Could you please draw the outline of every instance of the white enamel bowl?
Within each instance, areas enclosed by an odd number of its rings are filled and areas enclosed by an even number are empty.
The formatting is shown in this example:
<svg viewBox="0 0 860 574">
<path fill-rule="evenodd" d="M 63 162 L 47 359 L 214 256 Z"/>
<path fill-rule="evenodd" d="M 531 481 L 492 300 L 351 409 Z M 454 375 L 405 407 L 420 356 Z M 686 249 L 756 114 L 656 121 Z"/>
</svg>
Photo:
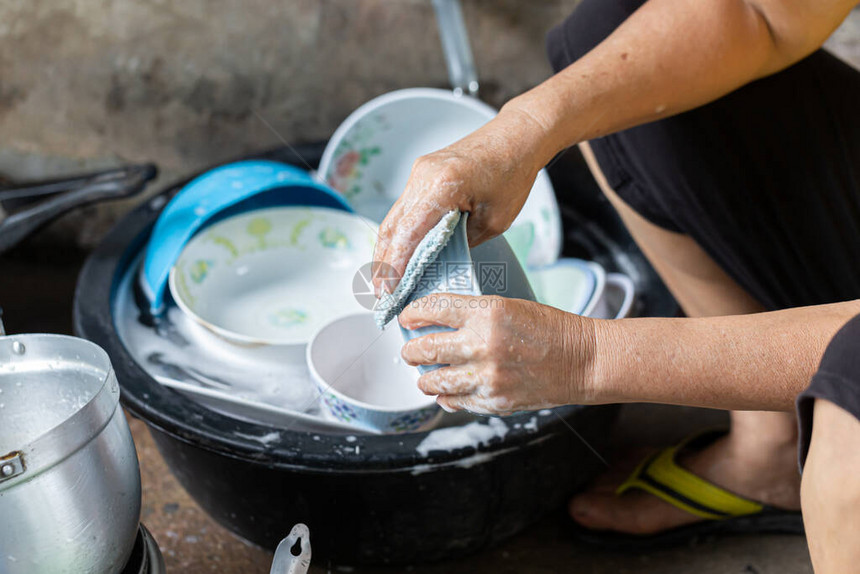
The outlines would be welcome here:
<svg viewBox="0 0 860 574">
<path fill-rule="evenodd" d="M 389 433 L 398 433 L 418 430 L 430 426 L 441 413 L 433 397 L 426 396 L 417 388 L 418 370 L 406 364 L 401 357 L 402 337 L 396 326 L 388 326 L 383 332 L 377 328 L 372 313 L 366 312 L 338 318 L 321 328 L 307 347 L 307 363 L 328 414 L 337 420 L 371 431 Z"/>
<path fill-rule="evenodd" d="M 633 305 L 636 299 L 635 284 L 628 276 L 620 273 L 607 273 L 606 278 L 606 285 L 602 295 L 589 316 L 601 319 L 618 319 L 630 317 L 633 310 Z"/>
<path fill-rule="evenodd" d="M 364 309 L 352 293 L 353 278 L 360 268 L 371 261 L 377 226 L 362 217 L 329 208 L 277 207 L 243 213 L 215 224 L 196 236 L 188 243 L 171 271 L 169 282 L 171 294 L 180 308 L 197 322 L 230 343 L 246 346 L 275 345 L 298 352 L 298 362 L 303 360 L 304 347 L 319 327 L 337 317 Z"/>
<path fill-rule="evenodd" d="M 586 315 L 594 306 L 602 293 L 605 279 L 605 272 L 601 266 L 578 259 L 563 258 L 553 265 L 535 270 L 528 270 L 527 275 L 538 302 L 575 314 Z"/>
<path fill-rule="evenodd" d="M 600 319 L 615 319 L 624 318 L 630 315 L 635 298 L 635 287 L 633 281 L 626 275 L 619 273 L 606 273 L 602 266 L 595 262 L 588 262 L 578 259 L 562 258 L 554 265 L 540 269 L 527 271 L 527 276 L 539 302 L 568 312 Z"/>
<path fill-rule="evenodd" d="M 354 111 L 337 129 L 327 145 L 321 160 L 319 172 L 328 185 L 343 194 L 357 212 L 380 223 L 405 187 L 414 161 L 421 156 L 446 147 L 476 130 L 495 116 L 496 110 L 474 98 L 444 90 L 425 88 L 413 88 L 392 92 L 374 99 Z M 545 171 L 541 170 L 522 210 L 506 235 L 517 252 L 523 252 L 529 267 L 541 267 L 556 262 L 561 249 L 562 235 L 560 216 L 553 188 Z"/>
</svg>

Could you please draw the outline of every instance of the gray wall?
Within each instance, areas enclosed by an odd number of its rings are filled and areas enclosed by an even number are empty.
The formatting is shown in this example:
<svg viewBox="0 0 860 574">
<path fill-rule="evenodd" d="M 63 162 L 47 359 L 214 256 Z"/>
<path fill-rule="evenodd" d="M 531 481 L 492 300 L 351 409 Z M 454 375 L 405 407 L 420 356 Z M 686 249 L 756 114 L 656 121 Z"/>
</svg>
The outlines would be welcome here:
<svg viewBox="0 0 860 574">
<path fill-rule="evenodd" d="M 356 106 L 384 92 L 412 86 L 447 86 L 447 76 L 430 0 L 3 0 L 0 11 L 0 171 L 17 179 L 130 161 L 155 160 L 166 174 L 161 181 L 214 162 L 279 143 L 252 110 L 258 110 L 289 141 L 325 139 Z M 578 0 L 465 0 L 464 10 L 482 83 L 482 97 L 496 106 L 549 76 L 543 48 L 544 32 L 573 9 Z M 95 242 L 110 221 L 129 205 L 113 205 L 66 218 L 53 231 L 87 244 Z"/>
<path fill-rule="evenodd" d="M 0 172 L 16 178 L 38 177 L 132 161 L 156 161 L 164 172 L 161 182 L 211 163 L 277 144 L 278 140 L 252 112 L 257 109 L 289 141 L 323 140 L 357 106 L 380 93 L 411 86 L 447 86 L 447 77 L 429 0 L 5 0 L 0 7 Z M 572 10 L 579 0 L 464 0 L 464 10 L 481 79 L 482 97 L 496 106 L 545 79 L 550 73 L 543 50 L 543 34 Z M 91 209 L 65 218 L 52 229 L 54 236 L 91 246 L 115 217 L 130 206 L 126 203 Z M 857 26 L 840 30 L 842 47 L 860 61 L 860 34 Z"/>
</svg>

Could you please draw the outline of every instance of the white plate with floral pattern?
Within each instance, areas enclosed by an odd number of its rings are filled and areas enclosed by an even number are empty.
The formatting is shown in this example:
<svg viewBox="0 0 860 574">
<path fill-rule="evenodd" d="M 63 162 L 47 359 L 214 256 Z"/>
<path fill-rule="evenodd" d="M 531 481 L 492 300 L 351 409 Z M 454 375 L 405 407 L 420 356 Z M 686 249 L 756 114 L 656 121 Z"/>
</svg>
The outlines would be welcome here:
<svg viewBox="0 0 860 574">
<path fill-rule="evenodd" d="M 353 293 L 353 279 L 358 271 L 371 261 L 376 238 L 377 225 L 360 216 L 329 208 L 277 207 L 243 213 L 212 225 L 189 241 L 170 273 L 170 291 L 178 306 L 194 320 L 230 343 L 246 346 L 274 345 L 295 350 L 297 362 L 303 360 L 304 346 L 321 326 L 337 317 L 365 309 Z"/>
<path fill-rule="evenodd" d="M 358 213 L 380 223 L 405 188 L 414 161 L 419 157 L 447 146 L 471 133 L 493 118 L 497 112 L 493 108 L 470 96 L 458 95 L 446 90 L 426 88 L 411 88 L 385 94 L 370 101 L 358 108 L 338 127 L 326 147 L 320 163 L 319 173 L 328 185 L 343 194 Z M 528 266 L 537 268 L 552 264 L 558 259 L 562 244 L 562 228 L 559 210 L 552 185 L 545 171 L 541 170 L 520 213 L 505 235 L 518 253 L 522 252 Z"/>
</svg>

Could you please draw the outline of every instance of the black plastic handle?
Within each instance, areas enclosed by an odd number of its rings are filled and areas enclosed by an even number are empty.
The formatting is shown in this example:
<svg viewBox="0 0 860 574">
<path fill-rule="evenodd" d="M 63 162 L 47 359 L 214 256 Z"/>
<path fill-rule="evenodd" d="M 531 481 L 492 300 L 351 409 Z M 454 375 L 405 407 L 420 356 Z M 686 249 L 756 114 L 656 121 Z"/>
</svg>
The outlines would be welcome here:
<svg viewBox="0 0 860 574">
<path fill-rule="evenodd" d="M 152 164 L 140 164 L 72 178 L 0 190 L 0 200 L 5 199 L 4 204 L 25 201 L 29 198 L 48 196 L 49 197 L 34 206 L 9 215 L 0 221 L 0 253 L 10 248 L 43 226 L 70 210 L 101 201 L 131 197 L 142 191 L 148 182 L 157 176 L 157 167 Z"/>
</svg>

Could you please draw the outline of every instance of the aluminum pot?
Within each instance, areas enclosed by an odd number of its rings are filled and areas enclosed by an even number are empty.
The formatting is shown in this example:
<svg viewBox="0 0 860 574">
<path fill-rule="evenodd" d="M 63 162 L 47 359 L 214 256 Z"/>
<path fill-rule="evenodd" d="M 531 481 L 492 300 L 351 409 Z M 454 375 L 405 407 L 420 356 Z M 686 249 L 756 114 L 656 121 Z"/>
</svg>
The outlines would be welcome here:
<svg viewBox="0 0 860 574">
<path fill-rule="evenodd" d="M 127 562 L 135 543 L 140 515 L 141 485 L 137 457 L 129 427 L 119 404 L 119 387 L 108 356 L 99 346 L 77 338 L 55 335 L 21 335 L 0 337 L 0 518 L 0 571 L 4 574 L 116 574 Z"/>
</svg>

